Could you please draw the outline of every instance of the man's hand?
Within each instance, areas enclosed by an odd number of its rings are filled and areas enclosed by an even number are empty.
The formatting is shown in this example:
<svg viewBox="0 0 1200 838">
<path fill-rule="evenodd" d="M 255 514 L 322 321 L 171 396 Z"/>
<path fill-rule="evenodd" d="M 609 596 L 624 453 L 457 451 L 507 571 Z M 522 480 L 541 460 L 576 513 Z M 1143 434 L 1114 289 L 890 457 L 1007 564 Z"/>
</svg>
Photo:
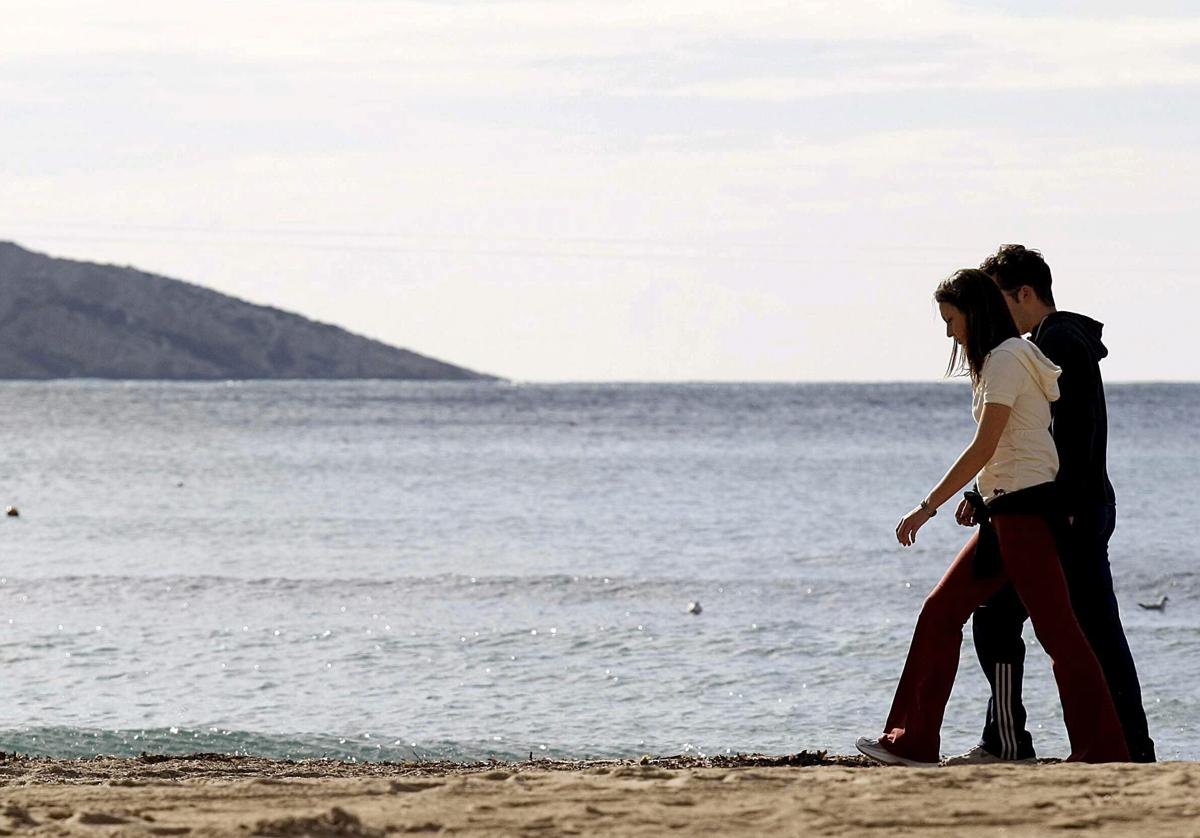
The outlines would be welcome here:
<svg viewBox="0 0 1200 838">
<path fill-rule="evenodd" d="M 965 497 L 957 508 L 955 517 L 958 524 L 969 527 L 976 525 L 974 507 Z"/>
<path fill-rule="evenodd" d="M 918 506 L 901 519 L 896 529 L 896 535 L 899 542 L 902 546 L 911 546 L 915 541 L 917 532 L 931 517 L 925 510 Z"/>
</svg>

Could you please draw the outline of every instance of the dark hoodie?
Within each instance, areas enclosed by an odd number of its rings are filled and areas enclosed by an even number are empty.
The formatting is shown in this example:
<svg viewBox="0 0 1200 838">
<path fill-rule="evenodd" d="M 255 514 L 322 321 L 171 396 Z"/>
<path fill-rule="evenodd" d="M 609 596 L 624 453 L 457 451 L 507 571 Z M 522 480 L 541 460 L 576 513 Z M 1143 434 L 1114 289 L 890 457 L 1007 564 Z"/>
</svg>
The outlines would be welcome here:
<svg viewBox="0 0 1200 838">
<path fill-rule="evenodd" d="M 1047 357 L 1064 370 L 1058 382 L 1061 394 L 1058 401 L 1052 403 L 1052 433 L 1060 459 L 1060 469 L 1057 479 L 1067 513 L 1072 515 L 1086 508 L 1115 504 L 1115 496 L 1106 468 L 1107 432 L 1107 411 L 1099 362 L 1109 354 L 1101 339 L 1103 324 L 1083 315 L 1060 311 L 1048 315 L 1031 335 L 1033 341 Z"/>
</svg>

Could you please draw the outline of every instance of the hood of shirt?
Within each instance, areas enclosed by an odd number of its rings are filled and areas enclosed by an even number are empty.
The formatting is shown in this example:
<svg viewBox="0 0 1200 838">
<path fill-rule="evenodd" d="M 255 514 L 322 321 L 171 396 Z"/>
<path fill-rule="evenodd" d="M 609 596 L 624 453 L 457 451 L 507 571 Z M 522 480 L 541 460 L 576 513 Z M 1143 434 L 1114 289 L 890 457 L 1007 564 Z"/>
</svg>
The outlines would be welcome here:
<svg viewBox="0 0 1200 838">
<path fill-rule="evenodd" d="M 992 352 L 1008 352 L 1015 356 L 1041 389 L 1048 401 L 1056 401 L 1060 395 L 1058 383 L 1062 370 L 1047 358 L 1043 352 L 1032 342 L 1023 338 L 1010 338 L 998 345 Z"/>
<path fill-rule="evenodd" d="M 1075 339 L 1073 343 L 1084 348 L 1094 362 L 1098 362 L 1109 354 L 1102 340 L 1103 324 L 1089 316 L 1065 311 L 1057 311 L 1048 315 L 1033 332 L 1035 340 L 1049 330 L 1062 330 L 1070 332 Z"/>
</svg>

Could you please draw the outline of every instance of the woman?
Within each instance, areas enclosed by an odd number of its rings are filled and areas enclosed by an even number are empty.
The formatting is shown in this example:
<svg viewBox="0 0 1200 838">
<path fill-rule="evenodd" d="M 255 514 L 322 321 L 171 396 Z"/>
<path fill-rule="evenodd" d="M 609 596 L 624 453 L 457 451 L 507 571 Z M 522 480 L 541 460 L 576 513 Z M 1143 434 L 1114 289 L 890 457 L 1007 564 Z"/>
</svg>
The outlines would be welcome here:
<svg viewBox="0 0 1200 838">
<path fill-rule="evenodd" d="M 959 270 L 939 286 L 934 297 L 954 343 L 947 375 L 963 367 L 973 383 L 973 414 L 978 424 L 976 436 L 929 495 L 900 521 L 895 532 L 901 545 L 910 546 L 923 525 L 974 476 L 978 487 L 958 508 L 960 523 L 979 522 L 979 527 L 924 602 L 882 737 L 858 739 L 858 750 L 884 763 L 931 766 L 939 761 L 940 728 L 957 669 L 964 624 L 975 608 L 1010 580 L 1028 612 L 1040 643 L 1051 657 L 1072 750 L 1069 760 L 1089 762 L 1127 761 L 1129 754 L 1103 673 L 1072 612 L 1054 537 L 1062 518 L 1056 511 L 1054 482 L 1059 462 L 1051 434 L 1049 402 L 1057 399 L 1059 370 L 1032 343 L 1020 338 L 1000 290 L 985 272 Z"/>
</svg>

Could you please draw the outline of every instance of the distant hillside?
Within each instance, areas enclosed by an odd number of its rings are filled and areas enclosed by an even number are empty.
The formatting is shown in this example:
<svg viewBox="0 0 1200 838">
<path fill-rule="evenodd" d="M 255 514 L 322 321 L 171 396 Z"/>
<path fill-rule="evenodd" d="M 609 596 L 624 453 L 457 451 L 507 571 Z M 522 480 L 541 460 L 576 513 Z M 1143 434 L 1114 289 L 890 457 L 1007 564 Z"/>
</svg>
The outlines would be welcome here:
<svg viewBox="0 0 1200 838">
<path fill-rule="evenodd" d="M 472 380 L 486 376 L 273 308 L 255 305 L 188 283 L 127 268 L 59 259 L 28 251 L 12 243 L 0 242 L 0 379 L 95 378 L 134 379 L 364 379 Z"/>
</svg>

